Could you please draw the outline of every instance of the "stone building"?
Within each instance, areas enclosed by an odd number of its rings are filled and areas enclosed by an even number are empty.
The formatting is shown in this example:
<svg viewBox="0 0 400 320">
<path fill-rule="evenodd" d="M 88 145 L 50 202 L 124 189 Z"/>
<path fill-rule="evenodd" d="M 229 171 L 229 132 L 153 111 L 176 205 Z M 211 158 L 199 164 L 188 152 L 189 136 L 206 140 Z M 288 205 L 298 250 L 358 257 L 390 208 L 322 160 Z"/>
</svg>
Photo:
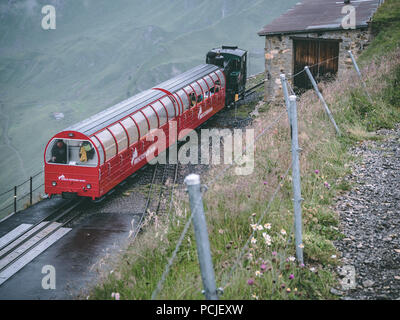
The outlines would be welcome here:
<svg viewBox="0 0 400 320">
<path fill-rule="evenodd" d="M 266 71 L 265 94 L 265 100 L 271 102 L 282 96 L 280 74 L 284 73 L 294 86 L 299 89 L 307 89 L 312 86 L 304 71 L 304 66 L 309 66 L 312 73 L 319 80 L 336 76 L 340 78 L 341 74 L 353 66 L 347 50 L 351 50 L 356 58 L 371 39 L 370 20 L 383 0 L 302 0 L 291 9 L 258 32 L 259 36 L 265 37 L 265 65 Z"/>
</svg>

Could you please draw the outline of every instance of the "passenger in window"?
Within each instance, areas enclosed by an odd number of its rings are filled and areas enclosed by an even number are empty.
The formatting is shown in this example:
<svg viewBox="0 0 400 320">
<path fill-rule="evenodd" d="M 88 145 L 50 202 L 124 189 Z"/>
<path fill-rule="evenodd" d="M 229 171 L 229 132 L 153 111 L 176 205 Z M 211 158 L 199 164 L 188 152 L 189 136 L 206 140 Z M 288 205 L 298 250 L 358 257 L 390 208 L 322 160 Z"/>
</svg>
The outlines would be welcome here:
<svg viewBox="0 0 400 320">
<path fill-rule="evenodd" d="M 194 93 L 193 92 L 190 94 L 191 100 L 191 107 L 193 107 L 196 103 L 196 98 Z"/>
<path fill-rule="evenodd" d="M 51 152 L 51 162 L 57 163 L 61 163 L 65 164 L 67 160 L 67 149 L 66 145 L 63 141 L 63 140 L 58 139 L 56 142 L 53 146 Z"/>
<path fill-rule="evenodd" d="M 221 81 L 217 80 L 215 82 L 216 86 L 215 84 L 215 93 L 218 93 L 220 90 L 220 82 Z"/>
<path fill-rule="evenodd" d="M 199 103 L 203 101 L 203 96 L 201 95 L 199 95 L 197 99 L 198 104 Z"/>
<path fill-rule="evenodd" d="M 80 156 L 80 161 L 82 162 L 86 162 L 91 159 L 92 159 L 94 154 L 94 150 L 90 143 L 86 141 L 84 141 L 81 145 L 79 156 Z"/>
</svg>

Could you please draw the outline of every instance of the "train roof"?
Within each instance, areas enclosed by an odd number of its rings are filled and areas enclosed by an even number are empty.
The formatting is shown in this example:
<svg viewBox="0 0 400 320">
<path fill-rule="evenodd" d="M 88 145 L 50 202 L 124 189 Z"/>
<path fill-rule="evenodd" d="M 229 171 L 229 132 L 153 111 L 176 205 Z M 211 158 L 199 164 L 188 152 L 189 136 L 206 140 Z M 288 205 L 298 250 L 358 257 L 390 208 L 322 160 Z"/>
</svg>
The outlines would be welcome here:
<svg viewBox="0 0 400 320">
<path fill-rule="evenodd" d="M 89 136 L 110 125 L 139 110 L 152 102 L 165 96 L 165 93 L 159 90 L 149 89 L 131 97 L 96 114 L 65 129 L 65 131 L 76 131 Z M 187 86 L 193 82 L 220 69 L 216 65 L 204 64 L 193 68 L 158 85 L 153 88 L 159 88 L 167 91 L 173 93 Z"/>
<path fill-rule="evenodd" d="M 241 49 L 236 46 L 223 46 L 220 48 L 215 48 L 211 50 L 211 52 L 220 53 L 227 53 L 233 55 L 235 55 L 240 57 L 244 56 L 247 52 L 246 50 Z"/>
</svg>

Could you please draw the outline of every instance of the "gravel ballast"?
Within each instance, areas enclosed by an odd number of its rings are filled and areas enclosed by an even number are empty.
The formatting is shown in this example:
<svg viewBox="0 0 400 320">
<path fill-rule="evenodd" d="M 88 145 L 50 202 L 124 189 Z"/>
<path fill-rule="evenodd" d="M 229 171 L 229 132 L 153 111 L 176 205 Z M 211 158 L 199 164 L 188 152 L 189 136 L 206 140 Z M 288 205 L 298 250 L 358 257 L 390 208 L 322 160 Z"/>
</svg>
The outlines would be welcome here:
<svg viewBox="0 0 400 320">
<path fill-rule="evenodd" d="M 376 135 L 383 140 L 371 141 L 365 141 L 350 151 L 357 159 L 356 163 L 352 165 L 352 174 L 346 178 L 352 185 L 352 190 L 338 198 L 335 207 L 340 216 L 340 225 L 344 238 L 334 243 L 341 253 L 342 265 L 338 271 L 341 281 L 341 288 L 333 288 L 331 292 L 343 299 L 400 299 L 400 125 L 392 130 L 379 130 Z"/>
</svg>

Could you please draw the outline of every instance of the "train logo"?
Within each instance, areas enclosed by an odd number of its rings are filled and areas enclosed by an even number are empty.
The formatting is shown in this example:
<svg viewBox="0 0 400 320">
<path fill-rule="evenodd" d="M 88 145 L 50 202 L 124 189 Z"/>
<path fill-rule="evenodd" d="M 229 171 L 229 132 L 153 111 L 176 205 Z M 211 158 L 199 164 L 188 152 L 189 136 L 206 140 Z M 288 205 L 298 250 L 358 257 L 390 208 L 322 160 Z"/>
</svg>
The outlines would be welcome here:
<svg viewBox="0 0 400 320">
<path fill-rule="evenodd" d="M 135 149 L 132 156 L 131 165 L 133 166 L 135 162 L 136 158 L 137 160 L 138 155 L 137 148 L 135 148 Z"/>
<path fill-rule="evenodd" d="M 199 120 L 203 118 L 209 114 L 209 113 L 213 111 L 213 108 L 212 107 L 208 109 L 208 110 L 204 112 L 202 111 L 202 107 L 200 107 L 198 115 L 198 118 Z"/>
<path fill-rule="evenodd" d="M 66 178 L 65 175 L 60 175 L 58 178 L 58 180 L 63 181 L 81 182 L 86 182 L 86 180 L 76 179 L 74 179 Z"/>
</svg>

